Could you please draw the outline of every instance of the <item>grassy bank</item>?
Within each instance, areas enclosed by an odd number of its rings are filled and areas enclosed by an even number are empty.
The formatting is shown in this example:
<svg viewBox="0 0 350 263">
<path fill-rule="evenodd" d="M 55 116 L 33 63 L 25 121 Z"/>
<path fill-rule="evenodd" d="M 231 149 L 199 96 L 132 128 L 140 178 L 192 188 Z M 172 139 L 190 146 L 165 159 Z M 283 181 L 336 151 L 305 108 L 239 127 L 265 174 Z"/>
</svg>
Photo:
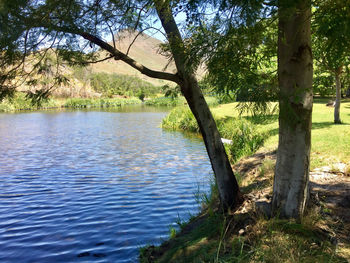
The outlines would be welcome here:
<svg viewBox="0 0 350 263">
<path fill-rule="evenodd" d="M 40 106 L 34 105 L 26 98 L 24 93 L 19 92 L 11 99 L 7 99 L 3 100 L 0 104 L 0 112 L 12 112 L 24 110 L 38 110 L 43 109 L 66 108 L 108 108 L 119 107 L 125 105 L 139 104 L 142 102 L 136 98 L 70 98 L 66 99 L 56 98 L 50 98 L 46 101 L 43 102 Z"/>
<path fill-rule="evenodd" d="M 340 111 L 343 124 L 333 124 L 333 114 L 334 108 L 326 106 L 328 99 L 315 99 L 313 110 L 311 161 L 311 169 L 337 162 L 350 163 L 350 100 L 343 100 Z M 217 122 L 219 130 L 224 138 L 233 139 L 236 133 L 250 136 L 250 134 L 256 134 L 257 144 L 261 146 L 259 142 L 261 135 L 264 139 L 263 148 L 269 151 L 277 149 L 278 139 L 278 115 L 276 114 L 267 116 L 262 118 L 245 115 L 239 117 L 239 113 L 236 108 L 237 103 L 230 103 L 217 106 L 212 108 L 213 115 Z M 172 111 L 163 121 L 163 127 L 169 129 L 173 129 L 194 132 L 198 132 L 198 126 L 189 110 L 178 108 Z M 253 153 L 248 151 L 246 154 L 242 154 L 241 157 Z M 240 129 L 232 128 L 243 124 Z M 236 157 L 234 160 L 240 159 Z"/>
<path fill-rule="evenodd" d="M 152 106 L 164 106 L 171 107 L 180 106 L 185 104 L 185 99 L 182 97 L 175 98 L 165 97 L 159 97 L 157 98 L 153 98 L 145 101 L 145 105 Z"/>
<path fill-rule="evenodd" d="M 329 207 L 325 196 L 320 197 L 313 192 L 305 215 L 301 222 L 276 218 L 266 219 L 255 204 L 267 200 L 271 199 L 276 147 L 278 142 L 278 114 L 260 118 L 256 118 L 246 115 L 239 117 L 235 102 L 211 108 L 223 137 L 240 141 L 240 136 L 249 137 L 254 133 L 263 138 L 263 145 L 256 154 L 243 158 L 254 152 L 258 147 L 252 149 L 231 160 L 238 161 L 234 166 L 235 173 L 246 198 L 244 205 L 239 210 L 223 215 L 218 209 L 218 197 L 214 186 L 211 197 L 204 197 L 203 212 L 186 224 L 181 224 L 179 233 L 161 245 L 141 249 L 140 258 L 141 262 L 276 262 L 350 262 L 350 245 L 348 239 L 350 233 L 349 224 L 342 222 L 337 214 Z M 311 169 L 326 165 L 330 166 L 340 162 L 350 164 L 350 101 L 343 100 L 341 108 L 341 118 L 344 124 L 338 125 L 333 124 L 333 112 L 334 108 L 326 107 L 327 100 L 315 100 L 313 114 L 311 161 Z M 172 111 L 162 123 L 165 128 L 197 132 L 198 128 L 191 113 L 185 108 L 177 108 Z M 241 144 L 237 144 L 239 149 L 248 144 L 256 139 L 248 139 Z M 233 134 L 240 134 L 236 139 Z M 331 198 L 335 197 L 330 193 Z"/>
<path fill-rule="evenodd" d="M 145 104 L 151 106 L 169 106 L 167 107 L 182 106 L 187 104 L 187 103 L 184 97 L 180 96 L 175 98 L 167 97 L 159 97 L 150 99 L 145 101 Z M 205 98 L 208 104 L 208 105 L 213 106 L 218 105 L 218 102 L 216 98 L 214 97 L 207 97 Z"/>
<path fill-rule="evenodd" d="M 36 110 L 41 109 L 56 108 L 61 107 L 61 106 L 60 102 L 56 100 L 51 98 L 46 101 L 44 101 L 40 107 L 37 106 L 32 104 L 30 100 L 26 98 L 25 94 L 20 92 L 17 92 L 14 96 L 14 97 L 10 99 L 8 98 L 3 100 L 0 104 L 0 112 L 11 112 L 23 110 Z"/>
<path fill-rule="evenodd" d="M 72 98 L 68 99 L 64 102 L 63 107 L 68 108 L 109 108 L 118 107 L 126 105 L 130 105 L 139 104 L 142 102 L 139 99 L 135 98 L 97 98 L 93 99 L 77 98 Z"/>
<path fill-rule="evenodd" d="M 234 117 L 216 118 L 218 128 L 221 134 L 224 138 L 232 141 L 232 144 L 227 144 L 225 145 L 227 153 L 232 163 L 236 161 L 240 158 L 254 153 L 263 144 L 265 136 L 266 136 L 264 132 L 257 131 L 252 123 L 243 118 Z M 178 130 L 190 132 L 199 132 L 199 128 L 195 119 L 188 107 L 179 107 L 174 109 L 163 119 L 162 126 L 164 129 Z"/>
</svg>

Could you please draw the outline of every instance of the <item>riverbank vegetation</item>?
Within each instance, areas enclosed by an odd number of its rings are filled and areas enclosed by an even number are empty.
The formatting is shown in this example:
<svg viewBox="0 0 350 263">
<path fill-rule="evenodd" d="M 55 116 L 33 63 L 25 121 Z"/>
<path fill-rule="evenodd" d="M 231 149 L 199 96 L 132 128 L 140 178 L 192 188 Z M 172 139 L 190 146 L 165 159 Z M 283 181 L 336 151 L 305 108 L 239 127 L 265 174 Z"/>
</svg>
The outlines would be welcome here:
<svg viewBox="0 0 350 263">
<path fill-rule="evenodd" d="M 255 152 L 263 143 L 266 136 L 263 132 L 257 131 L 252 123 L 243 118 L 231 115 L 220 118 L 215 116 L 215 108 L 213 109 L 214 117 L 221 135 L 226 139 L 231 141 L 231 143 L 225 145 L 227 153 L 231 162 L 234 162 L 243 156 L 246 156 Z M 162 127 L 166 129 L 176 130 L 200 133 L 198 125 L 191 111 L 186 107 L 180 107 L 172 110 L 162 121 Z M 235 105 L 228 104 L 230 108 Z"/>
<path fill-rule="evenodd" d="M 77 109 L 80 108 L 110 108 L 123 106 L 128 105 L 140 104 L 142 102 L 137 98 L 74 98 L 49 98 L 43 101 L 39 104 L 32 103 L 32 101 L 26 97 L 26 94 L 22 92 L 17 92 L 12 98 L 8 98 L 3 100 L 0 104 L 0 112 L 12 112 L 24 110 L 35 110 L 48 109 L 71 108 Z"/>
<path fill-rule="evenodd" d="M 350 145 L 350 99 L 343 99 L 341 108 L 343 115 L 344 123 L 340 125 L 334 125 L 332 120 L 333 116 L 333 107 L 327 107 L 326 105 L 329 99 L 317 98 L 314 102 L 313 111 L 311 161 L 311 169 L 337 162 L 350 163 L 350 150 L 348 146 Z M 222 136 L 226 139 L 233 140 L 234 136 L 237 136 L 236 141 L 240 141 L 239 136 L 244 134 L 248 138 L 255 138 L 251 140 L 252 147 L 247 147 L 255 150 L 249 151 L 245 154 L 240 155 L 241 158 L 255 152 L 263 143 L 266 150 L 270 151 L 276 149 L 278 142 L 278 114 L 277 110 L 274 114 L 264 115 L 251 115 L 247 113 L 240 115 L 239 108 L 239 102 L 223 104 L 211 108 Z M 192 114 L 187 107 L 173 109 L 164 119 L 162 125 L 163 128 L 190 132 L 199 132 L 198 126 Z M 271 103 L 270 108 L 276 105 Z M 231 160 L 237 160 L 240 158 L 234 158 Z M 256 148 L 254 144 L 258 145 Z"/>
<path fill-rule="evenodd" d="M 255 133 L 263 142 L 259 146 L 241 154 L 238 158 L 230 158 L 234 170 L 246 199 L 245 203 L 237 210 L 226 214 L 220 213 L 217 189 L 213 185 L 211 195 L 202 197 L 202 212 L 187 223 L 179 224 L 179 232 L 175 235 L 173 231 L 171 240 L 164 242 L 160 247 L 151 246 L 141 249 L 140 258 L 141 262 L 345 262 L 350 258 L 350 244 L 346 240 L 346 236 L 349 230 L 349 224 L 339 219 L 339 210 L 330 208 L 333 204 L 329 195 L 335 195 L 331 188 L 320 197 L 316 191 L 312 191 L 310 202 L 305 215 L 301 221 L 285 220 L 275 217 L 269 220 L 266 216 L 263 204 L 271 199 L 277 145 L 278 141 L 278 113 L 259 117 L 246 114 L 240 116 L 237 107 L 238 103 L 228 103 L 211 108 L 221 132 L 230 138 L 225 131 L 224 127 L 240 135 L 246 129 L 252 138 Z M 346 175 L 349 165 L 339 169 L 338 164 L 350 164 L 350 99 L 343 100 L 341 106 L 344 122 L 341 126 L 333 123 L 333 107 L 326 107 L 327 99 L 315 99 L 313 114 L 311 160 L 311 168 L 327 167 L 335 173 Z M 163 121 L 162 128 L 194 132 L 199 131 L 193 116 L 187 108 L 182 107 L 173 109 Z M 324 184 L 317 179 L 316 175 L 326 176 L 316 168 L 313 183 Z M 339 184 L 338 180 L 334 178 L 334 185 Z M 249 145 L 255 140 L 245 142 Z M 236 125 L 233 130 L 230 125 Z M 242 149 L 242 144 L 237 146 Z M 240 140 L 238 135 L 236 140 Z M 258 152 L 254 153 L 259 148 Z"/>
<path fill-rule="evenodd" d="M 74 70 L 73 76 L 77 78 L 78 80 L 86 82 L 87 80 L 90 84 L 92 89 L 103 97 L 108 97 L 110 98 L 117 95 L 130 97 L 149 98 L 155 97 L 162 91 L 162 87 L 153 85 L 152 84 L 137 77 L 133 76 L 123 75 L 114 73 L 114 74 L 107 73 L 103 72 L 93 73 L 89 72 L 85 67 L 76 67 Z"/>
</svg>

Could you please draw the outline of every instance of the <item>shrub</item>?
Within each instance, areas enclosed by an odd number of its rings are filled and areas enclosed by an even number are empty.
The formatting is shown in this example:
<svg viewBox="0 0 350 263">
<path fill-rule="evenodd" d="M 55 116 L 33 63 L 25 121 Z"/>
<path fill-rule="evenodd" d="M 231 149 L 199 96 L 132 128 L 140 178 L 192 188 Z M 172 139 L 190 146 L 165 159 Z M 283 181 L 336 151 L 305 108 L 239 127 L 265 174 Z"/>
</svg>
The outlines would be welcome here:
<svg viewBox="0 0 350 263">
<path fill-rule="evenodd" d="M 124 75 L 118 74 L 110 74 L 101 72 L 99 73 L 93 73 L 89 78 L 92 88 L 97 92 L 102 93 L 103 96 L 107 97 L 111 97 L 114 95 L 122 95 L 135 96 L 143 93 L 145 98 L 154 95 L 161 91 L 160 87 L 157 87 L 137 77 L 133 76 Z M 76 70 L 75 75 L 78 79 L 82 78 L 79 70 Z"/>
<path fill-rule="evenodd" d="M 186 107 L 178 107 L 174 109 L 163 119 L 162 123 L 162 127 L 167 129 L 176 130 L 181 130 L 191 132 L 199 132 L 199 128 L 197 123 L 191 111 Z"/>
<path fill-rule="evenodd" d="M 223 138 L 232 140 L 232 144 L 225 145 L 226 150 L 231 162 L 235 162 L 240 158 L 254 153 L 258 148 L 262 146 L 264 141 L 265 135 L 257 130 L 254 124 L 244 119 L 238 118 L 232 118 L 230 119 L 222 119 L 217 121 L 218 128 Z M 164 128 L 174 130 L 179 130 L 191 132 L 199 132 L 199 127 L 191 111 L 186 107 L 179 107 L 174 109 L 163 119 L 162 126 Z"/>
<path fill-rule="evenodd" d="M 77 98 L 71 98 L 66 101 L 63 106 L 69 108 L 102 108 L 117 107 L 125 105 L 136 104 L 140 103 L 140 100 L 139 100 L 135 98 L 126 99 L 120 98 L 110 98 L 112 99 L 106 98 L 91 99 Z"/>
<path fill-rule="evenodd" d="M 263 133 L 257 131 L 255 125 L 248 121 L 244 119 L 238 118 L 230 118 L 232 119 L 218 121 L 218 128 L 220 132 L 222 137 L 226 139 L 232 140 L 232 144 L 225 145 L 230 161 L 235 162 L 240 158 L 252 154 L 260 148 L 263 144 L 265 136 Z"/>
<path fill-rule="evenodd" d="M 145 104 L 149 106 L 165 106 L 172 107 L 177 106 L 184 105 L 185 101 L 183 97 L 174 98 L 166 97 L 158 97 L 160 98 L 155 98 L 145 101 Z"/>
<path fill-rule="evenodd" d="M 0 112 L 9 112 L 23 110 L 34 110 L 50 108 L 54 108 L 59 106 L 57 102 L 58 101 L 56 101 L 52 99 L 48 99 L 44 101 L 39 105 L 41 106 L 32 103 L 31 99 L 28 98 L 24 92 L 15 92 L 14 97 L 5 99 L 0 103 Z"/>
</svg>

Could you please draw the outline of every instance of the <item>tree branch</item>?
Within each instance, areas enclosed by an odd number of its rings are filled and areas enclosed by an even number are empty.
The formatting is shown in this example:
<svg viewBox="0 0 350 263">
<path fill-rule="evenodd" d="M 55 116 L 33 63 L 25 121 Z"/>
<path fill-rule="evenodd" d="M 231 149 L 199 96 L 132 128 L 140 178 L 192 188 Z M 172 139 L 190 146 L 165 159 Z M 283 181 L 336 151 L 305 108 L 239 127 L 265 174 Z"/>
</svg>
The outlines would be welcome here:
<svg viewBox="0 0 350 263">
<path fill-rule="evenodd" d="M 121 60 L 143 74 L 152 78 L 162 79 L 167 80 L 174 82 L 178 84 L 180 83 L 180 79 L 176 74 L 165 72 L 152 70 L 145 66 L 139 63 L 125 54 L 116 49 L 109 44 L 97 37 L 89 33 L 85 32 L 79 32 L 81 33 L 77 33 L 85 39 L 97 45 L 103 49 L 107 51 L 112 55 L 113 55 L 116 60 Z"/>
</svg>

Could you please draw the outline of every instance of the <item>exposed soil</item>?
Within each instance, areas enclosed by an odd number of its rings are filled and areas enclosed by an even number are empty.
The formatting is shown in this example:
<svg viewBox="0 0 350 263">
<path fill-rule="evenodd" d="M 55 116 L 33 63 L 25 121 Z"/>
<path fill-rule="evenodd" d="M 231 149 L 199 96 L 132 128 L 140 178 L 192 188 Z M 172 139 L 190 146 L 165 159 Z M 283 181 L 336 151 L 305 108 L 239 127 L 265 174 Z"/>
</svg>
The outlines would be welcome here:
<svg viewBox="0 0 350 263">
<path fill-rule="evenodd" d="M 310 180 L 311 194 L 314 194 L 315 198 L 320 204 L 322 206 L 327 208 L 329 216 L 331 216 L 336 223 L 337 221 L 340 227 L 335 233 L 339 242 L 350 242 L 350 176 L 344 173 L 346 165 L 341 163 L 337 164 L 334 164 L 330 167 L 322 167 L 310 172 Z"/>
<path fill-rule="evenodd" d="M 320 206 L 338 227 L 334 233 L 330 233 L 337 242 L 342 243 L 350 243 L 350 175 L 347 169 L 347 164 L 341 163 L 336 163 L 328 166 L 317 168 L 310 172 L 310 181 L 311 205 Z M 239 173 L 252 178 L 252 181 L 255 186 L 261 184 L 261 189 L 254 190 L 247 195 L 246 202 L 250 203 L 261 204 L 267 203 L 271 201 L 271 196 L 272 190 L 270 181 L 270 187 L 266 186 L 266 181 L 271 180 L 271 176 L 267 174 L 260 176 L 258 175 L 260 167 L 266 159 L 270 159 L 274 161 L 276 158 L 276 151 L 272 152 L 263 152 L 257 153 L 242 160 L 232 167 L 234 170 Z M 269 208 L 261 207 L 259 208 L 265 211 Z M 333 232 L 328 229 L 326 232 Z M 240 210 L 244 209 L 244 205 L 243 207 Z"/>
</svg>

